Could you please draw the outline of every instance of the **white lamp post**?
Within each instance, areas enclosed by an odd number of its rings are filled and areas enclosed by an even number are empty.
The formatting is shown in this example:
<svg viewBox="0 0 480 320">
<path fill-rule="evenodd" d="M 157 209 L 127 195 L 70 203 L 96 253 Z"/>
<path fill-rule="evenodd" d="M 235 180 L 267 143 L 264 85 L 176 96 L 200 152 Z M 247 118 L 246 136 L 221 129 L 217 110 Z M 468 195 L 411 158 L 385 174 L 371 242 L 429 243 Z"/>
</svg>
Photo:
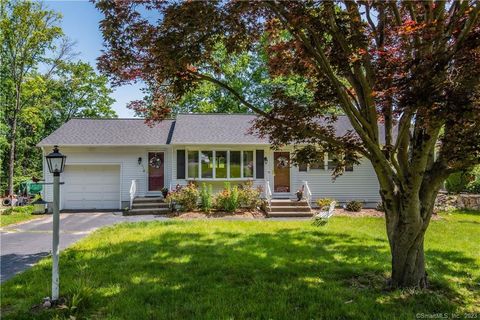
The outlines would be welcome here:
<svg viewBox="0 0 480 320">
<path fill-rule="evenodd" d="M 52 296 L 51 298 L 52 302 L 58 301 L 59 295 L 59 270 L 58 266 L 59 246 L 59 200 L 60 178 L 60 173 L 63 173 L 66 157 L 59 152 L 58 146 L 54 146 L 53 152 L 46 156 L 49 172 L 53 174 L 53 230 L 52 253 L 53 262 L 52 265 Z"/>
</svg>

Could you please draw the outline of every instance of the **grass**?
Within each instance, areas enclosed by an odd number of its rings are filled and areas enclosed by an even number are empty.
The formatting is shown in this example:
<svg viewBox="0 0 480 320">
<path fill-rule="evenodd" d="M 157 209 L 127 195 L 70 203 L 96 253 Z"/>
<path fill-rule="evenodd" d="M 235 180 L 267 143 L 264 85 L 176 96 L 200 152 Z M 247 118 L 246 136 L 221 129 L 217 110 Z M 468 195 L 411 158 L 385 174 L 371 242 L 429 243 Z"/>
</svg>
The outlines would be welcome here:
<svg viewBox="0 0 480 320">
<path fill-rule="evenodd" d="M 23 206 L 17 207 L 9 208 L 0 213 L 0 227 L 6 226 L 12 224 L 21 222 L 34 219 L 40 217 L 32 214 L 33 210 L 33 206 Z"/>
<path fill-rule="evenodd" d="M 67 298 L 67 307 L 61 310 L 31 311 L 32 306 L 39 303 L 50 291 L 50 259 L 45 259 L 31 269 L 3 284 L 1 292 L 2 319 L 49 319 L 53 317 L 66 318 L 74 315 L 78 319 L 275 319 L 413 319 L 417 313 L 427 314 L 454 313 L 460 316 L 480 311 L 480 250 L 480 213 L 456 213 L 432 222 L 426 237 L 426 256 L 432 288 L 428 290 L 385 291 L 385 281 L 388 276 L 390 265 L 388 245 L 385 238 L 384 220 L 380 218 L 362 218 L 334 217 L 324 227 L 314 227 L 307 221 L 177 221 L 122 224 L 99 230 L 61 254 L 61 294 Z"/>
</svg>

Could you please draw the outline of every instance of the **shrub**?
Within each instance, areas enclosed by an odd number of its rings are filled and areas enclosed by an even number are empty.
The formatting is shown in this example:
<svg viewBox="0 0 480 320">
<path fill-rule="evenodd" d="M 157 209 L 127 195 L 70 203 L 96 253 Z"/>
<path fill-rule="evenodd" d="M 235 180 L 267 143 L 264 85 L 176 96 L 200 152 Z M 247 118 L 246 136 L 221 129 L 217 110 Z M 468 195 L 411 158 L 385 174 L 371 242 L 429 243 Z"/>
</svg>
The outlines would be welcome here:
<svg viewBox="0 0 480 320">
<path fill-rule="evenodd" d="M 223 210 L 229 212 L 233 212 L 237 210 L 239 206 L 239 192 L 237 186 L 231 187 L 229 182 L 226 182 L 224 190 L 217 195 L 215 201 L 215 205 L 218 210 Z"/>
<path fill-rule="evenodd" d="M 171 193 L 167 196 L 166 201 L 171 204 L 178 204 L 181 211 L 191 211 L 197 208 L 197 204 L 199 196 L 198 188 L 193 184 L 191 183 L 184 187 L 177 187 L 175 191 Z"/>
<path fill-rule="evenodd" d="M 213 206 L 212 187 L 212 185 L 208 185 L 208 189 L 205 183 L 202 184 L 202 189 L 200 195 L 200 205 L 203 212 L 208 213 L 210 212 Z"/>
<path fill-rule="evenodd" d="M 466 186 L 466 191 L 470 192 L 471 193 L 480 193 L 480 165 L 478 166 L 476 166 L 471 172 L 471 180 Z"/>
<path fill-rule="evenodd" d="M 445 186 L 446 190 L 450 193 L 459 193 L 463 191 L 465 191 L 468 181 L 467 176 L 467 174 L 463 172 L 457 172 L 452 174 L 447 178 L 445 182 Z"/>
<path fill-rule="evenodd" d="M 353 200 L 353 201 L 348 202 L 346 205 L 346 210 L 348 211 L 357 212 L 361 211 L 363 207 L 363 203 L 362 202 Z"/>
<path fill-rule="evenodd" d="M 317 198 L 315 202 L 317 206 L 321 209 L 326 208 L 328 208 L 330 205 L 334 200 L 330 198 Z"/>
<path fill-rule="evenodd" d="M 260 199 L 261 189 L 259 188 L 255 188 L 253 187 L 253 183 L 252 181 L 248 181 L 241 185 L 238 191 L 239 195 L 238 196 L 238 201 L 240 206 L 246 208 L 250 209 L 254 209 L 259 206 L 261 201 Z"/>
<path fill-rule="evenodd" d="M 376 206 L 376 210 L 379 211 L 384 212 L 385 210 L 383 202 L 378 202 Z"/>
<path fill-rule="evenodd" d="M 27 205 L 23 206 L 16 206 L 10 207 L 5 210 L 2 212 L 1 213 L 2 215 L 19 214 L 32 214 L 34 209 L 34 206 L 32 205 Z"/>
</svg>

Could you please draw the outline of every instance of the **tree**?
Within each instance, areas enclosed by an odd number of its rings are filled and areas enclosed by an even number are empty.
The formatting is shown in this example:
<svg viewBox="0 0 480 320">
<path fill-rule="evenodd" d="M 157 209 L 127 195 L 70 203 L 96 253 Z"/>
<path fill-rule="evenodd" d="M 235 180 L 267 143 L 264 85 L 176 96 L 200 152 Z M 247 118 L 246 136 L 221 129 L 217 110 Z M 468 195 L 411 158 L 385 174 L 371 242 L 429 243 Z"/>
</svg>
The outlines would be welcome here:
<svg viewBox="0 0 480 320">
<path fill-rule="evenodd" d="M 222 81 L 228 85 L 237 92 L 249 97 L 249 101 L 262 110 L 269 110 L 271 106 L 271 101 L 274 91 L 281 88 L 290 96 L 298 100 L 312 102 L 314 93 L 306 86 L 307 82 L 302 76 L 294 75 L 282 76 L 271 78 L 268 69 L 268 59 L 266 53 L 266 38 L 262 40 L 247 52 L 241 52 L 237 54 L 229 54 L 222 42 L 218 42 L 215 46 L 212 53 L 212 59 L 215 69 L 211 67 L 209 72 L 212 77 L 216 70 L 221 70 L 222 76 Z M 176 112 L 219 113 L 247 113 L 251 111 L 233 95 L 212 82 L 201 82 L 194 88 L 183 95 L 179 101 L 173 100 L 171 108 Z M 146 95 L 142 101 L 134 101 L 129 105 L 138 115 L 148 118 L 151 108 L 145 107 L 152 104 L 155 90 L 156 83 L 145 89 Z M 332 105 L 332 112 L 339 112 Z M 204 65 L 202 69 L 209 69 L 209 65 Z"/>
<path fill-rule="evenodd" d="M 346 165 L 357 162 L 361 156 L 370 159 L 377 176 L 386 214 L 386 228 L 392 256 L 391 287 L 424 287 L 428 285 L 424 253 L 424 236 L 429 224 L 436 195 L 447 175 L 480 163 L 480 50 L 479 1 L 300 1 L 222 2 L 117 1 L 102 0 L 95 3 L 105 16 L 101 25 L 107 49 L 100 59 L 100 68 L 117 83 L 142 80 L 158 88 L 149 111 L 153 119 L 160 120 L 169 113 L 173 101 L 177 101 L 205 81 L 215 84 L 233 96 L 248 109 L 260 115 L 255 127 L 257 133 L 269 136 L 274 147 L 288 143 L 308 145 L 295 155 L 307 161 L 320 150 L 341 154 L 335 174 L 339 174 Z M 223 70 L 215 66 L 212 54 L 217 41 L 222 41 L 229 54 L 248 52 L 264 33 L 268 33 L 268 58 L 269 72 L 271 76 L 299 75 L 308 80 L 308 86 L 314 93 L 314 102 L 299 101 L 278 90 L 273 95 L 271 111 L 264 111 L 250 101 L 249 97 L 223 81 Z M 333 104 L 337 106 L 347 115 L 354 130 L 338 137 L 330 123 L 336 119 L 324 110 Z M 152 11 L 159 18 L 154 21 L 145 16 Z"/>
<path fill-rule="evenodd" d="M 1 179 L 0 189 L 2 194 L 6 188 L 8 194 L 12 194 L 17 184 L 33 176 L 41 176 L 42 155 L 39 149 L 35 147 L 38 142 L 73 117 L 116 117 L 116 113 L 110 108 L 114 101 L 109 95 L 112 91 L 105 76 L 98 75 L 90 65 L 81 61 L 73 62 L 72 44 L 63 35 L 62 30 L 58 27 L 60 16 L 52 11 L 45 10 L 41 3 L 9 1 L 0 3 L 0 36 L 2 43 L 0 54 L 1 61 L 0 70 L 0 152 L 2 176 L 3 172 L 7 172 L 8 179 Z"/>
<path fill-rule="evenodd" d="M 13 195 L 13 179 L 15 168 L 15 158 L 16 146 L 20 116 L 24 109 L 28 107 L 39 92 L 34 90 L 29 91 L 30 97 L 25 96 L 26 87 L 34 81 L 30 76 L 42 65 L 48 70 L 44 76 L 48 77 L 62 59 L 69 55 L 71 44 L 63 38 L 62 30 L 58 25 L 60 18 L 58 14 L 44 9 L 42 4 L 25 1 L 1 1 L 0 31 L 2 43 L 0 52 L 2 68 L 1 87 L 1 102 L 5 121 L 8 127 L 8 133 L 7 138 L 9 145 L 8 174 L 8 193 Z"/>
<path fill-rule="evenodd" d="M 79 61 L 77 62 L 67 62 L 63 63 L 58 67 L 54 77 L 50 81 L 49 85 L 51 103 L 50 116 L 47 122 L 47 127 L 51 129 L 46 131 L 46 135 L 57 128 L 62 124 L 73 118 L 112 118 L 117 117 L 116 112 L 110 108 L 115 100 L 109 96 L 113 91 L 108 85 L 108 79 L 104 76 L 98 75 L 92 67 L 87 63 Z"/>
</svg>

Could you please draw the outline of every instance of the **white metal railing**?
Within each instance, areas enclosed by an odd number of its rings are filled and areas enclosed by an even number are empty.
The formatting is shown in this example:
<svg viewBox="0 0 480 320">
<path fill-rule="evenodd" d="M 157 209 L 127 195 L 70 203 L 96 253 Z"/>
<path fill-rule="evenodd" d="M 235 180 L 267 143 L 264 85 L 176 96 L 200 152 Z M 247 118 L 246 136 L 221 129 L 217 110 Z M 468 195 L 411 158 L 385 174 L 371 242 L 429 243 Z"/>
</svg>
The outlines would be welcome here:
<svg viewBox="0 0 480 320">
<path fill-rule="evenodd" d="M 269 209 L 271 207 L 272 193 L 269 182 L 268 180 L 265 180 L 264 191 L 264 195 L 267 202 Z"/>
<path fill-rule="evenodd" d="M 303 188 L 302 186 L 304 193 L 303 192 L 305 199 L 310 207 L 311 204 L 312 194 L 308 184 L 308 181 L 303 181 Z"/>
<path fill-rule="evenodd" d="M 135 179 L 131 181 L 130 192 L 130 209 L 132 209 L 134 199 L 137 194 L 137 182 Z"/>
</svg>

